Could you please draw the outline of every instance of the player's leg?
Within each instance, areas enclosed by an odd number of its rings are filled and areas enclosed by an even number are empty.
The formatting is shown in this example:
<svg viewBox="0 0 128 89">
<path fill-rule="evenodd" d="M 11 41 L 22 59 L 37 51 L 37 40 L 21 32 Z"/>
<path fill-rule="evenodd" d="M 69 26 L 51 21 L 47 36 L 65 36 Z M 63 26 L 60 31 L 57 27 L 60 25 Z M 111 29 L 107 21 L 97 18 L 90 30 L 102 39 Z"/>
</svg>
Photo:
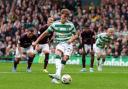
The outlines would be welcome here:
<svg viewBox="0 0 128 89">
<path fill-rule="evenodd" d="M 47 68 L 49 57 L 49 53 L 45 53 L 44 66 L 44 70 L 43 71 L 47 73 L 48 73 Z"/>
<path fill-rule="evenodd" d="M 54 78 L 52 81 L 58 78 L 59 80 L 61 77 L 61 73 L 64 66 L 69 58 L 69 55 L 71 55 L 73 49 L 72 45 L 65 44 L 61 44 L 57 46 L 55 52 L 57 54 L 56 57 L 57 58 L 59 59 L 56 59 L 56 71 L 55 76 L 56 74 L 57 78 Z M 63 57 L 62 58 L 62 56 L 63 56 Z M 60 61 L 60 59 L 61 59 L 61 60 Z M 55 80 L 55 82 L 56 82 L 56 81 Z"/>
<path fill-rule="evenodd" d="M 13 67 L 12 72 L 16 72 L 17 68 L 17 64 L 18 65 L 20 60 L 22 59 L 20 58 L 15 58 L 13 63 Z"/>
<path fill-rule="evenodd" d="M 90 72 L 94 72 L 93 66 L 94 64 L 94 51 L 91 49 L 90 53 L 91 57 L 90 70 Z"/>
<path fill-rule="evenodd" d="M 40 55 L 43 55 L 41 56 L 45 55 L 44 62 L 43 71 L 47 73 L 48 73 L 47 68 L 49 57 L 49 55 L 50 49 L 48 44 L 39 44 L 41 45 L 36 45 L 36 49 L 38 52 L 41 51 Z"/>
<path fill-rule="evenodd" d="M 82 67 L 81 72 L 86 72 L 86 49 L 88 49 L 84 46 L 83 48 L 82 46 Z"/>
<path fill-rule="evenodd" d="M 106 53 L 103 53 L 102 56 L 102 62 L 100 63 L 104 64 L 106 56 Z"/>
<path fill-rule="evenodd" d="M 60 78 L 60 74 L 59 70 L 60 72 L 61 62 L 62 56 L 64 49 L 63 43 L 62 45 L 61 43 L 57 45 L 55 49 L 55 54 L 54 58 L 55 62 L 56 70 L 55 74 L 49 74 L 50 77 L 53 78 L 59 79 Z"/>
<path fill-rule="evenodd" d="M 61 79 L 61 76 L 62 70 L 64 66 L 69 58 L 69 56 L 68 55 L 64 55 L 62 59 L 63 60 L 56 60 L 56 73 L 52 76 L 55 78 L 52 79 L 52 83 L 57 83 L 58 84 L 60 82 L 56 81 Z"/>
<path fill-rule="evenodd" d="M 36 54 L 33 54 L 29 53 L 27 64 L 27 72 L 31 72 L 31 68 L 35 55 Z"/>
<path fill-rule="evenodd" d="M 31 67 L 33 62 L 34 56 L 35 55 L 29 54 L 27 64 L 27 72 L 31 72 Z"/>
<path fill-rule="evenodd" d="M 62 56 L 63 52 L 57 49 L 55 50 L 56 58 L 55 56 L 56 68 L 56 73 L 54 73 L 58 76 L 58 80 L 61 76 L 61 72 L 63 65 L 61 64 Z"/>
<path fill-rule="evenodd" d="M 47 69 L 49 57 L 49 50 L 50 52 L 49 45 L 48 44 L 44 44 L 44 46 L 42 50 L 45 55 L 44 64 L 44 69 L 43 67 L 44 70 L 43 71 L 47 73 L 48 73 Z"/>
<path fill-rule="evenodd" d="M 61 65 L 62 67 L 60 68 L 63 68 L 64 64 L 65 66 L 67 61 L 68 61 L 69 57 L 71 54 L 73 50 L 73 48 L 72 44 L 65 44 L 65 49 L 64 47 L 65 50 L 63 52 L 63 57 L 61 61 Z M 60 74 L 61 74 L 61 73 L 60 72 Z M 62 69 L 61 69 L 61 70 L 62 70 Z"/>
<path fill-rule="evenodd" d="M 101 72 L 103 70 L 103 66 L 105 61 L 106 55 L 105 51 L 102 51 L 102 57 L 101 55 L 102 59 L 100 63 L 100 70 Z"/>
<path fill-rule="evenodd" d="M 97 66 L 98 71 L 102 71 L 101 64 L 100 66 L 101 60 L 100 62 L 102 51 L 102 49 L 98 48 L 95 43 L 93 46 L 93 48 L 97 61 L 98 68 Z"/>
<path fill-rule="evenodd" d="M 102 56 L 101 54 L 103 53 L 99 52 L 98 51 L 97 56 L 98 67 L 98 71 L 102 71 L 102 69 L 101 60 L 100 60 Z"/>
<path fill-rule="evenodd" d="M 59 81 L 61 77 L 61 72 L 63 65 L 61 65 L 62 53 L 62 51 L 57 49 L 55 49 L 55 62 L 56 70 L 55 74 L 49 74 L 50 77 L 53 78 L 51 82 L 54 83 L 59 84 L 59 83 L 58 79 Z"/>
<path fill-rule="evenodd" d="M 27 62 L 27 72 L 31 72 L 31 67 L 35 56 L 36 52 L 32 46 L 30 48 L 26 50 L 27 52 L 28 59 Z"/>
<path fill-rule="evenodd" d="M 16 48 L 16 52 L 15 57 L 13 64 L 12 72 L 16 72 L 17 68 L 17 64 L 18 66 L 20 59 L 21 61 L 21 57 L 22 53 L 21 54 L 22 49 L 20 47 L 21 51 L 20 52 L 18 48 Z"/>
</svg>

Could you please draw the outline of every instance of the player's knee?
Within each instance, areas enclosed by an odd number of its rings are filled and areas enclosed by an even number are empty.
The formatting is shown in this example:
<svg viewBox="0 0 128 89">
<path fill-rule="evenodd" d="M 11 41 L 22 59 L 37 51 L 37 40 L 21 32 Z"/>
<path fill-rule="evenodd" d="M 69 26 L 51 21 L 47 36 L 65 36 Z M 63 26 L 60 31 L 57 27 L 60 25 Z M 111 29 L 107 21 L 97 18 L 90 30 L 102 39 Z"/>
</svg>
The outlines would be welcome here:
<svg viewBox="0 0 128 89">
<path fill-rule="evenodd" d="M 57 49 L 55 50 L 55 54 L 56 54 L 61 56 L 63 52 L 61 50 Z"/>
<path fill-rule="evenodd" d="M 18 62 L 22 59 L 20 58 L 15 58 L 14 62 L 18 64 L 20 63 Z"/>
<path fill-rule="evenodd" d="M 69 58 L 69 56 L 65 55 L 67 56 L 64 56 L 62 60 L 67 61 Z"/>
<path fill-rule="evenodd" d="M 40 51 L 41 49 L 39 45 L 36 45 L 35 50 Z"/>
<path fill-rule="evenodd" d="M 31 63 L 33 62 L 34 57 L 30 57 L 29 55 L 28 59 L 28 62 Z"/>
<path fill-rule="evenodd" d="M 35 54 L 31 52 L 28 53 L 29 57 L 35 57 Z"/>
<path fill-rule="evenodd" d="M 102 57 L 101 53 L 97 53 L 97 58 L 98 58 Z"/>
</svg>

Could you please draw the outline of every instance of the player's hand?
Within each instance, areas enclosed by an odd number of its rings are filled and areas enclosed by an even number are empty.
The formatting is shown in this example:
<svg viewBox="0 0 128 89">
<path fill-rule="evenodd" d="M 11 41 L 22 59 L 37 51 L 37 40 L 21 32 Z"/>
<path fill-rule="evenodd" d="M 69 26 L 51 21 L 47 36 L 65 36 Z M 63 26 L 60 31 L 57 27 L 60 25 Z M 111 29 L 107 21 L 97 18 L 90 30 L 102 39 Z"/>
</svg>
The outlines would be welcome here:
<svg viewBox="0 0 128 89">
<path fill-rule="evenodd" d="M 32 45 L 35 46 L 38 44 L 36 42 L 32 42 Z"/>
</svg>

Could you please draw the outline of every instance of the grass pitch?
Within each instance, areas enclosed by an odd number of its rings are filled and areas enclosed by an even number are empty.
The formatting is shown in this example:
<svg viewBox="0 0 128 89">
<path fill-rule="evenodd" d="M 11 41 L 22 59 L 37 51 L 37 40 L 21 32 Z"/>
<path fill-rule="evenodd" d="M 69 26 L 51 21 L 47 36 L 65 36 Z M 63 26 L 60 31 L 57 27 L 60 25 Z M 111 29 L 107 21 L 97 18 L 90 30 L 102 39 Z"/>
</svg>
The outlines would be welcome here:
<svg viewBox="0 0 128 89">
<path fill-rule="evenodd" d="M 128 67 L 104 67 L 103 71 L 102 72 L 98 72 L 95 65 L 94 71 L 95 69 L 95 72 L 94 73 L 90 73 L 89 70 L 87 72 L 83 73 L 80 72 L 81 68 L 81 66 L 79 65 L 66 65 L 63 71 L 63 74 L 70 74 L 73 80 L 70 84 L 64 85 L 66 84 L 53 84 L 52 85 L 51 80 L 48 76 L 48 74 L 43 72 L 42 69 L 43 64 L 33 64 L 32 67 L 32 71 L 31 73 L 27 73 L 26 70 L 26 64 L 19 64 L 18 66 L 18 70 L 16 73 L 12 73 L 11 71 L 12 67 L 12 63 L 0 63 L 0 89 L 128 89 Z M 50 73 L 54 73 L 55 69 L 55 66 L 50 64 L 49 66 L 48 64 L 48 70 Z M 89 69 L 89 67 L 86 68 Z"/>
</svg>

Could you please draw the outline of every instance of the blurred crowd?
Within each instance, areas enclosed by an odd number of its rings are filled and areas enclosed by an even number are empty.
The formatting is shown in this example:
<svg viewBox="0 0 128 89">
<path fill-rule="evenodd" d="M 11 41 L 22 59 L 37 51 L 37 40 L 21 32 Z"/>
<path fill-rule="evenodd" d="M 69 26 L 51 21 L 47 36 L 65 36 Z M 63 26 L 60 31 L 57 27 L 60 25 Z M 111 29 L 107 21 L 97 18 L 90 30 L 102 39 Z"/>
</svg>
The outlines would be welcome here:
<svg viewBox="0 0 128 89">
<path fill-rule="evenodd" d="M 25 33 L 26 29 L 30 26 L 35 26 L 36 28 L 35 33 L 37 33 L 39 28 L 40 29 L 42 25 L 46 24 L 47 20 L 48 17 L 53 16 L 56 20 L 60 18 L 60 10 L 63 8 L 68 8 L 71 12 L 70 17 L 69 19 L 73 22 L 76 27 L 77 31 L 82 31 L 85 25 L 89 25 L 89 28 L 95 30 L 96 34 L 104 32 L 109 27 L 114 27 L 116 30 L 116 35 L 113 41 L 107 51 L 108 55 L 112 55 L 116 57 L 120 56 L 121 55 L 128 55 L 128 2 L 124 2 L 123 0 L 120 2 L 111 2 L 111 0 L 109 0 L 104 4 L 101 3 L 101 5 L 97 7 L 92 3 L 90 5 L 82 7 L 81 0 L 11 0 L 14 2 L 10 3 L 8 1 L 0 0 L 0 56 L 4 55 L 8 56 L 9 55 L 14 55 L 16 46 L 17 40 L 21 35 L 21 34 Z M 75 54 L 79 53 L 77 47 L 78 49 L 78 45 L 74 45 L 74 52 Z"/>
</svg>

